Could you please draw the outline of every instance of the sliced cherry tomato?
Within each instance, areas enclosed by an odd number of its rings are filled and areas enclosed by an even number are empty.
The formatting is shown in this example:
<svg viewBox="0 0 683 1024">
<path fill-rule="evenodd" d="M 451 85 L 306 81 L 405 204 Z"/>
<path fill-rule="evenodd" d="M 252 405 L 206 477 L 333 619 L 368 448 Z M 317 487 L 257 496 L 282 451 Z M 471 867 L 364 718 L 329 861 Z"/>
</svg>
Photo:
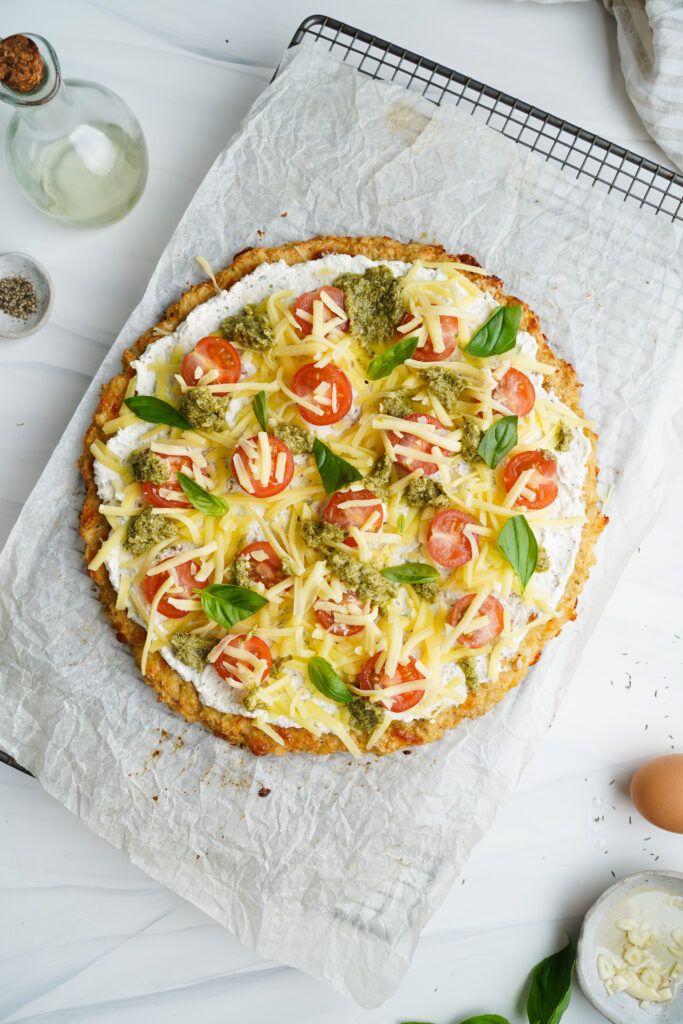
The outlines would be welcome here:
<svg viewBox="0 0 683 1024">
<path fill-rule="evenodd" d="M 543 509 L 552 504 L 558 494 L 557 467 L 555 459 L 546 451 L 538 450 L 533 450 L 519 453 L 510 457 L 505 465 L 504 474 L 504 484 L 506 491 L 510 491 L 521 474 L 527 470 L 534 470 L 524 489 L 532 492 L 532 497 L 527 497 L 522 494 L 516 500 L 515 505 L 519 505 L 531 510 Z"/>
<path fill-rule="evenodd" d="M 358 490 L 344 490 L 334 493 L 329 500 L 323 512 L 323 521 L 348 529 L 352 526 L 370 533 L 376 533 L 380 531 L 384 520 L 384 513 L 381 501 L 373 492 L 365 489 Z M 347 508 L 342 507 L 348 502 L 355 501 L 369 501 L 373 504 Z M 344 542 L 347 546 L 355 548 L 358 542 L 350 536 Z M 373 516 L 373 521 L 369 527 L 364 525 Z"/>
<path fill-rule="evenodd" d="M 163 508 L 184 508 L 191 507 L 191 503 L 187 500 L 176 477 L 178 471 L 186 472 L 191 469 L 192 463 L 190 457 L 184 456 L 158 455 L 165 460 L 168 466 L 170 475 L 169 480 L 161 484 L 155 484 L 148 482 L 142 483 L 142 491 L 145 498 L 152 506 Z M 166 497 L 164 492 L 178 492 L 179 498 Z"/>
<path fill-rule="evenodd" d="M 382 689 L 408 682 L 423 680 L 425 677 L 417 667 L 415 658 L 410 656 L 406 662 L 399 664 L 393 676 L 389 676 L 382 671 L 375 668 L 377 660 L 385 654 L 380 651 L 365 662 L 361 670 L 358 682 L 358 688 L 365 690 L 375 690 Z M 416 690 L 397 694 L 388 698 L 383 702 L 389 711 L 396 713 L 404 712 L 415 706 L 422 698 L 425 690 Z"/>
<path fill-rule="evenodd" d="M 363 624 L 344 623 L 337 620 L 337 612 L 326 609 L 319 608 L 314 605 L 314 612 L 317 622 L 328 632 L 336 636 L 350 637 L 361 633 L 365 628 Z M 362 602 L 354 592 L 346 590 L 340 602 L 335 602 L 349 614 L 364 614 L 369 612 L 372 606 L 367 602 Z"/>
<path fill-rule="evenodd" d="M 319 368 L 314 364 L 306 364 L 296 371 L 291 382 L 291 387 L 295 394 L 316 406 L 320 412 L 316 412 L 302 404 L 298 406 L 299 412 L 303 419 L 310 424 L 319 426 L 332 424 L 342 419 L 351 409 L 353 394 L 352 386 L 346 374 L 333 363 L 329 363 Z"/>
<path fill-rule="evenodd" d="M 428 454 L 433 453 L 447 456 L 451 454 L 448 450 L 433 445 L 428 441 L 408 432 L 396 431 L 391 430 L 387 436 L 392 447 L 399 446 L 408 447 L 416 453 L 415 457 L 398 451 L 394 456 L 396 462 L 409 473 L 421 468 L 425 475 L 432 475 L 438 471 L 438 464 L 427 461 L 418 456 L 422 453 Z M 444 435 L 448 433 L 435 417 L 422 413 L 414 413 L 404 417 L 405 420 L 424 424 L 432 427 L 435 433 Z"/>
<path fill-rule="evenodd" d="M 528 415 L 533 409 L 535 402 L 535 390 L 532 382 L 526 375 L 511 366 L 506 372 L 493 392 L 494 399 L 504 405 L 514 415 L 521 417 Z"/>
<path fill-rule="evenodd" d="M 492 595 L 488 595 L 483 602 L 476 617 L 486 616 L 488 620 L 487 624 L 471 632 L 460 635 L 457 642 L 469 648 L 481 648 L 502 633 L 504 625 L 504 612 L 502 604 Z M 454 627 L 459 624 L 472 601 L 475 595 L 467 594 L 457 600 L 452 606 L 448 620 L 449 624 Z"/>
<path fill-rule="evenodd" d="M 267 589 L 276 585 L 286 579 L 287 575 L 284 571 L 282 561 L 268 541 L 257 541 L 246 546 L 238 553 L 238 557 L 249 557 L 249 577 L 252 581 L 262 583 Z"/>
<path fill-rule="evenodd" d="M 457 509 L 449 508 L 438 512 L 429 525 L 428 538 L 428 549 L 432 559 L 440 565 L 450 569 L 454 569 L 467 563 L 473 557 L 473 550 L 470 541 L 464 533 L 465 526 L 477 522 L 473 517 Z"/>
<path fill-rule="evenodd" d="M 188 561 L 176 566 L 173 569 L 146 576 L 143 582 L 143 587 L 147 601 L 151 603 L 157 591 L 168 578 L 173 574 L 177 583 L 164 594 L 159 603 L 158 610 L 161 614 L 169 618 L 181 618 L 189 613 L 170 604 L 170 599 L 189 600 L 194 597 L 193 589 L 202 589 L 208 585 L 209 578 L 198 582 L 196 575 L 201 569 L 200 563 L 196 561 Z"/>
<path fill-rule="evenodd" d="M 219 375 L 211 384 L 230 384 L 238 381 L 241 373 L 241 361 L 238 353 L 231 343 L 221 337 L 211 335 L 203 338 L 195 345 L 194 349 L 185 356 L 181 365 L 181 374 L 186 384 L 190 387 L 196 386 L 199 379 L 210 370 L 217 370 Z"/>
<path fill-rule="evenodd" d="M 448 359 L 456 349 L 459 330 L 458 317 L 440 316 L 439 318 L 444 346 L 441 351 L 435 351 L 432 338 L 428 335 L 424 344 L 416 348 L 412 358 L 419 361 L 428 362 L 438 362 Z M 412 314 L 408 314 L 403 320 L 403 324 L 409 323 L 413 318 Z M 410 334 L 402 336 L 406 337 Z"/>
<path fill-rule="evenodd" d="M 235 652 L 242 651 L 265 663 L 258 683 L 263 682 L 270 673 L 272 665 L 272 656 L 269 646 L 259 636 L 242 634 L 235 636 L 226 646 L 213 664 L 213 666 L 222 678 L 228 680 L 232 679 L 241 684 L 245 683 L 239 674 L 239 667 L 244 667 L 249 670 L 257 668 L 252 661 L 237 657 Z"/>
<path fill-rule="evenodd" d="M 239 458 L 249 481 L 251 489 L 243 487 L 246 492 L 257 497 L 267 497 L 280 493 L 290 484 L 294 471 L 294 462 L 292 454 L 288 446 L 277 438 L 267 434 L 270 451 L 271 466 L 268 482 L 262 485 L 260 477 L 261 457 L 259 436 L 255 435 L 241 442 L 235 450 L 231 462 L 233 475 L 239 484 L 243 486 L 236 468 L 236 459 Z M 278 457 L 284 453 L 284 472 L 278 480 Z"/>
<path fill-rule="evenodd" d="M 291 309 L 300 331 L 303 336 L 309 336 L 312 331 L 312 321 L 298 315 L 300 310 L 312 318 L 314 301 L 321 300 L 323 292 L 341 309 L 345 311 L 345 300 L 343 290 L 332 286 L 325 286 L 316 290 L 304 293 L 294 300 Z M 323 304 L 323 321 L 326 322 L 337 316 L 327 305 Z M 347 320 L 338 325 L 337 331 L 348 332 L 349 322 Z"/>
</svg>

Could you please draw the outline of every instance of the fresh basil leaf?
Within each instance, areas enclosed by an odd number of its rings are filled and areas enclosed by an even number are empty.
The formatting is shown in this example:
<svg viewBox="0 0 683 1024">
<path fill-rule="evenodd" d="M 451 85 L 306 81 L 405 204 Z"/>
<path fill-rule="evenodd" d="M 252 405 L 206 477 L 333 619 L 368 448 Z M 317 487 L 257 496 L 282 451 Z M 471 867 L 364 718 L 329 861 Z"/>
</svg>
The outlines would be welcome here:
<svg viewBox="0 0 683 1024">
<path fill-rule="evenodd" d="M 439 578 L 439 574 L 435 567 L 428 564 L 416 562 L 409 562 L 401 565 L 389 567 L 380 570 L 382 576 L 394 583 L 403 584 L 416 584 L 427 583 Z"/>
<path fill-rule="evenodd" d="M 515 415 L 498 418 L 484 433 L 477 450 L 478 454 L 490 468 L 495 469 L 503 458 L 517 443 L 518 436 L 517 427 L 519 418 Z"/>
<path fill-rule="evenodd" d="M 498 539 L 498 546 L 518 577 L 523 591 L 535 570 L 538 558 L 538 547 L 536 539 L 524 515 L 517 515 L 510 518 L 500 532 Z"/>
<path fill-rule="evenodd" d="M 518 305 L 498 307 L 491 316 L 475 333 L 465 349 L 468 355 L 483 358 L 507 352 L 515 347 L 518 332 L 521 319 L 522 307 Z"/>
<path fill-rule="evenodd" d="M 367 379 L 373 381 L 389 376 L 393 370 L 404 363 L 407 359 L 411 358 L 417 346 L 419 340 L 417 336 L 412 336 L 401 340 L 390 346 L 377 356 L 372 359 L 367 369 Z"/>
<path fill-rule="evenodd" d="M 314 656 L 308 663 L 308 676 L 313 685 L 326 697 L 338 703 L 349 703 L 354 700 L 355 696 L 341 679 L 331 664 L 322 657 Z"/>
<path fill-rule="evenodd" d="M 267 431 L 268 427 L 267 402 L 267 393 L 264 391 L 259 391 L 252 400 L 251 405 L 255 416 L 263 431 Z"/>
<path fill-rule="evenodd" d="M 527 1002 L 527 1014 L 530 1024 L 559 1024 L 570 1002 L 574 969 L 576 957 L 576 951 L 572 940 L 568 937 L 567 945 L 561 950 L 544 959 L 534 967 L 531 977 L 531 985 Z"/>
<path fill-rule="evenodd" d="M 465 1019 L 467 1020 L 461 1022 L 461 1024 L 509 1024 L 509 1021 L 505 1018 L 496 1014 L 481 1014 Z"/>
<path fill-rule="evenodd" d="M 167 402 L 152 396 L 137 395 L 125 399 L 125 404 L 141 419 L 147 422 L 164 424 L 183 430 L 193 430 L 191 424 L 181 413 Z"/>
<path fill-rule="evenodd" d="M 228 503 L 220 497 L 211 494 L 183 472 L 177 472 L 177 479 L 185 495 L 194 507 L 205 515 L 218 517 L 224 515 L 228 510 Z"/>
<path fill-rule="evenodd" d="M 226 584 L 214 584 L 200 590 L 196 588 L 195 592 L 199 595 L 203 611 L 207 617 L 228 630 L 238 622 L 248 618 L 268 603 L 268 599 L 253 590 L 238 586 Z"/>
<path fill-rule="evenodd" d="M 333 493 L 345 485 L 362 479 L 362 475 L 353 465 L 334 453 L 328 446 L 316 438 L 313 444 L 313 453 L 320 477 L 326 493 Z"/>
</svg>

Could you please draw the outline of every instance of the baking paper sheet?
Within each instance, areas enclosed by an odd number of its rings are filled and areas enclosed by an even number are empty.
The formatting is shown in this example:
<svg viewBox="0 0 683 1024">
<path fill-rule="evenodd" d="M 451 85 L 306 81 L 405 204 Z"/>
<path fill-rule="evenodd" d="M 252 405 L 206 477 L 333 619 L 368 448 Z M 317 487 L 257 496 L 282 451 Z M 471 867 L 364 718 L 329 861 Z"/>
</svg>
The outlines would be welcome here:
<svg viewBox="0 0 683 1024">
<path fill-rule="evenodd" d="M 263 955 L 325 979 L 366 1007 L 378 1005 L 398 987 L 420 934 L 542 739 L 625 559 L 651 524 L 664 491 L 664 456 L 672 457 L 670 419 L 682 386 L 674 368 L 674 342 L 681 329 L 680 235 L 671 224 L 592 191 L 450 106 L 437 108 L 397 87 L 372 81 L 313 48 L 303 47 L 256 103 L 241 131 L 218 158 L 174 234 L 144 295 L 99 372 L 30 498 L 0 560 L 0 632 L 3 638 L 0 744 L 34 772 L 48 791 L 151 875 L 200 907 Z M 257 759 L 184 722 L 159 705 L 105 621 L 84 569 L 76 524 L 82 491 L 74 464 L 101 385 L 118 370 L 121 352 L 197 274 L 192 257 L 201 253 L 217 268 L 246 246 L 303 239 L 320 233 L 387 234 L 402 240 L 440 241 L 449 251 L 470 251 L 538 312 L 553 345 L 577 367 L 587 413 L 600 421 L 600 461 L 612 524 L 600 544 L 598 566 L 581 600 L 579 619 L 552 643 L 524 685 L 484 719 L 466 724 L 438 743 L 405 755 L 355 761 L 348 756 Z"/>
</svg>

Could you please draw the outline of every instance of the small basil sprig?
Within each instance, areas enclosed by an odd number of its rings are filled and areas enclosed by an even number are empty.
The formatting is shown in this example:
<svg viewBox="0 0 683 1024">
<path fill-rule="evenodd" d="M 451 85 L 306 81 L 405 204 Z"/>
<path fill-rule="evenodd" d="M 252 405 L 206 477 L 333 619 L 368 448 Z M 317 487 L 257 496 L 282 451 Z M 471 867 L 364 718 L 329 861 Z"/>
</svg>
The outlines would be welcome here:
<svg viewBox="0 0 683 1024">
<path fill-rule="evenodd" d="M 524 515 L 517 515 L 510 518 L 500 532 L 498 539 L 498 546 L 518 577 L 523 591 L 535 570 L 538 558 L 538 545 L 535 537 Z"/>
<path fill-rule="evenodd" d="M 326 493 L 333 493 L 345 485 L 362 479 L 362 474 L 353 465 L 334 453 L 328 446 L 316 438 L 313 444 L 313 453 L 318 471 Z"/>
<path fill-rule="evenodd" d="M 413 355 L 418 343 L 418 336 L 405 338 L 390 346 L 377 356 L 372 359 L 368 367 L 367 379 L 373 381 L 389 376 L 392 371 L 403 363 Z"/>
<path fill-rule="evenodd" d="M 382 576 L 392 582 L 400 584 L 419 584 L 431 582 L 439 577 L 438 571 L 432 566 L 424 563 L 414 562 L 409 562 L 401 565 L 388 567 L 380 570 Z"/>
<path fill-rule="evenodd" d="M 527 1014 L 530 1024 L 558 1024 L 565 1012 L 570 1002 L 576 953 L 572 940 L 568 937 L 567 945 L 559 951 L 546 958 L 534 967 L 531 977 L 531 985 L 527 1002 Z"/>
<path fill-rule="evenodd" d="M 475 333 L 465 349 L 468 355 L 483 358 L 504 353 L 514 348 L 521 319 L 522 307 L 518 305 L 498 307 L 491 316 Z"/>
<path fill-rule="evenodd" d="M 185 473 L 177 472 L 177 479 L 185 495 L 194 507 L 205 515 L 217 517 L 224 515 L 228 510 L 228 505 L 225 500 L 208 492 Z"/>
<path fill-rule="evenodd" d="M 477 449 L 479 455 L 490 468 L 495 469 L 503 458 L 517 443 L 518 436 L 517 427 L 519 418 L 515 415 L 498 418 L 485 432 Z"/>
<path fill-rule="evenodd" d="M 210 619 L 228 630 L 239 621 L 248 618 L 268 603 L 268 599 L 254 591 L 247 588 L 226 584 L 214 584 L 202 589 L 196 588 L 195 592 L 199 595 L 204 614 Z"/>
<path fill-rule="evenodd" d="M 268 427 L 267 400 L 267 393 L 264 391 L 260 391 L 252 399 L 251 404 L 254 414 L 263 431 L 267 431 Z"/>
<path fill-rule="evenodd" d="M 193 430 L 192 424 L 176 409 L 165 401 L 152 396 L 137 395 L 125 399 L 125 404 L 141 419 L 147 422 L 163 424 L 183 430 Z"/>
<path fill-rule="evenodd" d="M 509 1021 L 505 1018 L 496 1014 L 483 1014 L 479 1015 L 476 1015 L 465 1020 L 460 1024 L 509 1024 Z"/>
<path fill-rule="evenodd" d="M 322 657 L 315 656 L 308 662 L 308 674 L 311 682 L 325 697 L 338 703 L 349 703 L 355 699 L 354 695 L 341 679 L 331 664 Z"/>
</svg>

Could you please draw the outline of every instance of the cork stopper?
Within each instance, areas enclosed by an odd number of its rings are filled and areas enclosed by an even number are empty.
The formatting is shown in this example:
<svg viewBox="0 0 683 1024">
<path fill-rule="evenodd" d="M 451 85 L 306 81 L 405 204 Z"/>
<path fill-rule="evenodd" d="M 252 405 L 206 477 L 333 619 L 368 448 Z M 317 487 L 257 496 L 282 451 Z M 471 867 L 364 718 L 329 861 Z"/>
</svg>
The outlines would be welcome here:
<svg viewBox="0 0 683 1024">
<path fill-rule="evenodd" d="M 45 70 L 43 59 L 35 42 L 24 35 L 16 34 L 0 40 L 0 79 L 8 88 L 21 93 L 28 93 L 40 85 L 43 79 Z"/>
</svg>

